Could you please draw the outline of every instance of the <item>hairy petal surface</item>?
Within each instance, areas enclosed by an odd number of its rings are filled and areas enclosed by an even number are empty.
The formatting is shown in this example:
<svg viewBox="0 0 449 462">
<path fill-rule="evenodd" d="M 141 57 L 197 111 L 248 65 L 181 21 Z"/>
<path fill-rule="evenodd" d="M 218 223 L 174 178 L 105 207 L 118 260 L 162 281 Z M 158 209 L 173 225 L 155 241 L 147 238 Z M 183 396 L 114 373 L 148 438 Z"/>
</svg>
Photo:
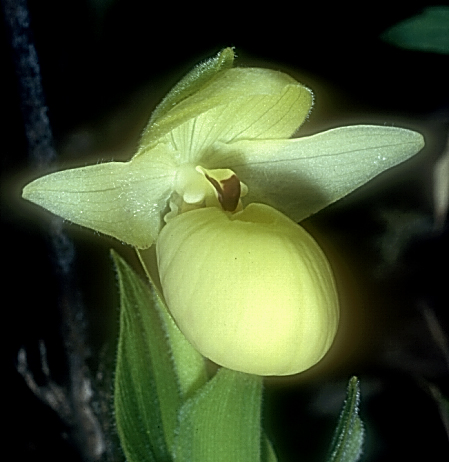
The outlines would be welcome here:
<svg viewBox="0 0 449 462">
<path fill-rule="evenodd" d="M 424 146 L 423 135 L 410 130 L 391 127 L 358 125 L 338 128 L 307 137 L 284 140 L 245 140 L 228 143 L 216 143 L 215 148 L 205 160 L 206 164 L 219 168 L 225 166 L 235 172 L 241 181 L 247 185 L 249 191 L 242 203 L 262 202 L 272 206 L 286 214 L 295 221 L 299 221 L 318 211 L 348 194 L 384 171 L 410 158 Z"/>
<path fill-rule="evenodd" d="M 57 172 L 37 179 L 24 188 L 23 197 L 72 222 L 98 231 L 140 248 L 147 248 L 154 242 L 162 225 L 162 212 L 166 207 L 168 198 L 171 193 L 175 172 L 172 158 L 167 147 L 159 144 L 156 148 L 129 162 L 112 162 Z"/>
</svg>

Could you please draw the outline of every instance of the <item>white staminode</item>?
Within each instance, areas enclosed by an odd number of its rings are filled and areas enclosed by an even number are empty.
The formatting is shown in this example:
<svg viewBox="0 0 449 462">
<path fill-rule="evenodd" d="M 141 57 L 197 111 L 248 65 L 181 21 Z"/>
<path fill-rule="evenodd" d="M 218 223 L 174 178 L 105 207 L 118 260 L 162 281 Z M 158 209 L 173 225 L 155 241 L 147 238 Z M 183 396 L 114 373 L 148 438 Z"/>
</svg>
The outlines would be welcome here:
<svg viewBox="0 0 449 462">
<path fill-rule="evenodd" d="M 245 196 L 248 190 L 247 186 L 239 180 L 235 173 L 229 169 L 216 169 L 208 170 L 200 166 L 195 166 L 192 164 L 182 164 L 177 170 L 175 178 L 174 191 L 170 199 L 170 212 L 163 218 L 167 222 L 176 216 L 181 213 L 199 208 L 212 206 L 221 208 L 227 211 L 234 212 L 242 209 L 241 197 Z"/>
</svg>

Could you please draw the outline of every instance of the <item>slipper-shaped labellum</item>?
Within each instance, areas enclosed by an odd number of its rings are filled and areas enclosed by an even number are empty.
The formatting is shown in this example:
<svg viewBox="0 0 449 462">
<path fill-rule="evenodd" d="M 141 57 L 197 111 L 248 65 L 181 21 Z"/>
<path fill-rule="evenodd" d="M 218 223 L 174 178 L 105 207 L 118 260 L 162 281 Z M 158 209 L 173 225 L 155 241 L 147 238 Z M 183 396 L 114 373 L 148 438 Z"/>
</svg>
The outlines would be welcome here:
<svg viewBox="0 0 449 462">
<path fill-rule="evenodd" d="M 283 375 L 297 373 L 309 368 L 319 361 L 329 349 L 336 333 L 339 316 L 338 299 L 330 266 L 319 246 L 305 230 L 281 213 L 267 205 L 252 203 L 242 211 L 233 214 L 216 207 L 208 207 L 183 213 L 172 219 L 161 231 L 157 243 L 159 273 L 166 301 L 172 315 L 187 339 L 205 356 L 225 367 L 258 375 Z"/>
</svg>

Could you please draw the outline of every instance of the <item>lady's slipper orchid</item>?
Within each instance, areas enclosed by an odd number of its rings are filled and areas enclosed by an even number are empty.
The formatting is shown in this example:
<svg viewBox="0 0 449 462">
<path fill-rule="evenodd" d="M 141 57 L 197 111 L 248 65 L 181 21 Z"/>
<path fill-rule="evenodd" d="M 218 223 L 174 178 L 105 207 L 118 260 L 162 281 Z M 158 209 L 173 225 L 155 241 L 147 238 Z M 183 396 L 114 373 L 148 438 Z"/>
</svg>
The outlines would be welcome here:
<svg viewBox="0 0 449 462">
<path fill-rule="evenodd" d="M 329 264 L 315 241 L 296 223 L 349 193 L 383 171 L 411 157 L 423 147 L 423 137 L 415 132 L 398 128 L 371 126 L 354 126 L 339 128 L 305 138 L 290 138 L 308 116 L 313 100 L 311 91 L 284 73 L 258 68 L 232 68 L 234 52 L 228 48 L 195 69 L 176 86 L 155 110 L 143 135 L 137 154 L 128 162 L 113 162 L 54 173 L 34 181 L 24 188 L 24 197 L 71 221 L 115 237 L 140 249 L 146 249 L 156 242 L 161 287 L 169 310 L 184 335 L 202 354 L 225 367 L 261 375 L 294 374 L 313 366 L 329 349 L 337 329 L 339 315 L 338 300 Z"/>
</svg>

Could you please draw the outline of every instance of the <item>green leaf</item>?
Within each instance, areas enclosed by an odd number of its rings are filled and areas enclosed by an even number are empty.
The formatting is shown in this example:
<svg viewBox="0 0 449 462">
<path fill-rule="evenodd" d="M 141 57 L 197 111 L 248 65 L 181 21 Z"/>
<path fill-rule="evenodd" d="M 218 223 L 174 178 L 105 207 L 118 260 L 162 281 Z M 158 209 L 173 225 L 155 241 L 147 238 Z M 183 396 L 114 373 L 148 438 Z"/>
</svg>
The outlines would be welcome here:
<svg viewBox="0 0 449 462">
<path fill-rule="evenodd" d="M 263 435 L 262 443 L 262 447 L 261 462 L 278 462 L 278 460 L 275 453 L 271 443 L 266 435 Z"/>
<path fill-rule="evenodd" d="M 262 378 L 222 368 L 218 371 L 216 375 L 189 400 L 184 404 L 181 410 L 175 450 L 175 460 L 194 462 L 259 462 L 261 455 L 261 423 L 260 419 L 262 386 Z M 269 461 L 275 461 L 272 457 Z"/>
<path fill-rule="evenodd" d="M 347 393 L 347 398 L 343 407 L 331 445 L 328 458 L 328 462 L 356 462 L 361 457 L 364 435 L 363 424 L 359 416 L 360 391 L 358 378 L 353 376 L 349 382 Z"/>
<path fill-rule="evenodd" d="M 120 331 L 116 371 L 114 401 L 117 428 L 123 450 L 129 462 L 172 461 L 170 450 L 173 444 L 174 434 L 177 423 L 177 415 L 181 405 L 181 394 L 177 384 L 177 378 L 171 357 L 170 346 L 161 322 L 154 295 L 147 285 L 142 282 L 119 256 L 112 252 L 119 278 L 121 302 Z"/>
<path fill-rule="evenodd" d="M 146 273 L 157 298 L 157 305 L 163 320 L 163 326 L 170 343 L 172 354 L 172 358 L 177 375 L 180 392 L 183 399 L 187 399 L 190 396 L 207 381 L 207 376 L 204 358 L 188 341 L 184 335 L 177 326 L 164 303 L 162 289 L 159 278 L 155 246 L 153 246 L 145 250 L 136 249 L 137 254 Z"/>
<path fill-rule="evenodd" d="M 445 54 L 449 54 L 449 7 L 445 6 L 436 6 L 427 8 L 422 14 L 407 19 L 395 25 L 382 34 L 381 38 L 386 41 L 400 47 L 414 50 L 432 52 Z"/>
<path fill-rule="evenodd" d="M 220 70 L 231 68 L 233 64 L 234 56 L 234 52 L 232 48 L 228 47 L 219 52 L 217 55 L 197 65 L 174 86 L 152 113 L 148 126 L 150 126 L 167 113 L 172 107 L 193 94 L 206 85 Z"/>
<path fill-rule="evenodd" d="M 445 429 L 447 434 L 449 434 L 449 400 L 447 396 L 445 396 L 437 386 L 429 382 L 427 385 L 430 392 L 437 405 L 441 419 L 443 425 Z"/>
</svg>

